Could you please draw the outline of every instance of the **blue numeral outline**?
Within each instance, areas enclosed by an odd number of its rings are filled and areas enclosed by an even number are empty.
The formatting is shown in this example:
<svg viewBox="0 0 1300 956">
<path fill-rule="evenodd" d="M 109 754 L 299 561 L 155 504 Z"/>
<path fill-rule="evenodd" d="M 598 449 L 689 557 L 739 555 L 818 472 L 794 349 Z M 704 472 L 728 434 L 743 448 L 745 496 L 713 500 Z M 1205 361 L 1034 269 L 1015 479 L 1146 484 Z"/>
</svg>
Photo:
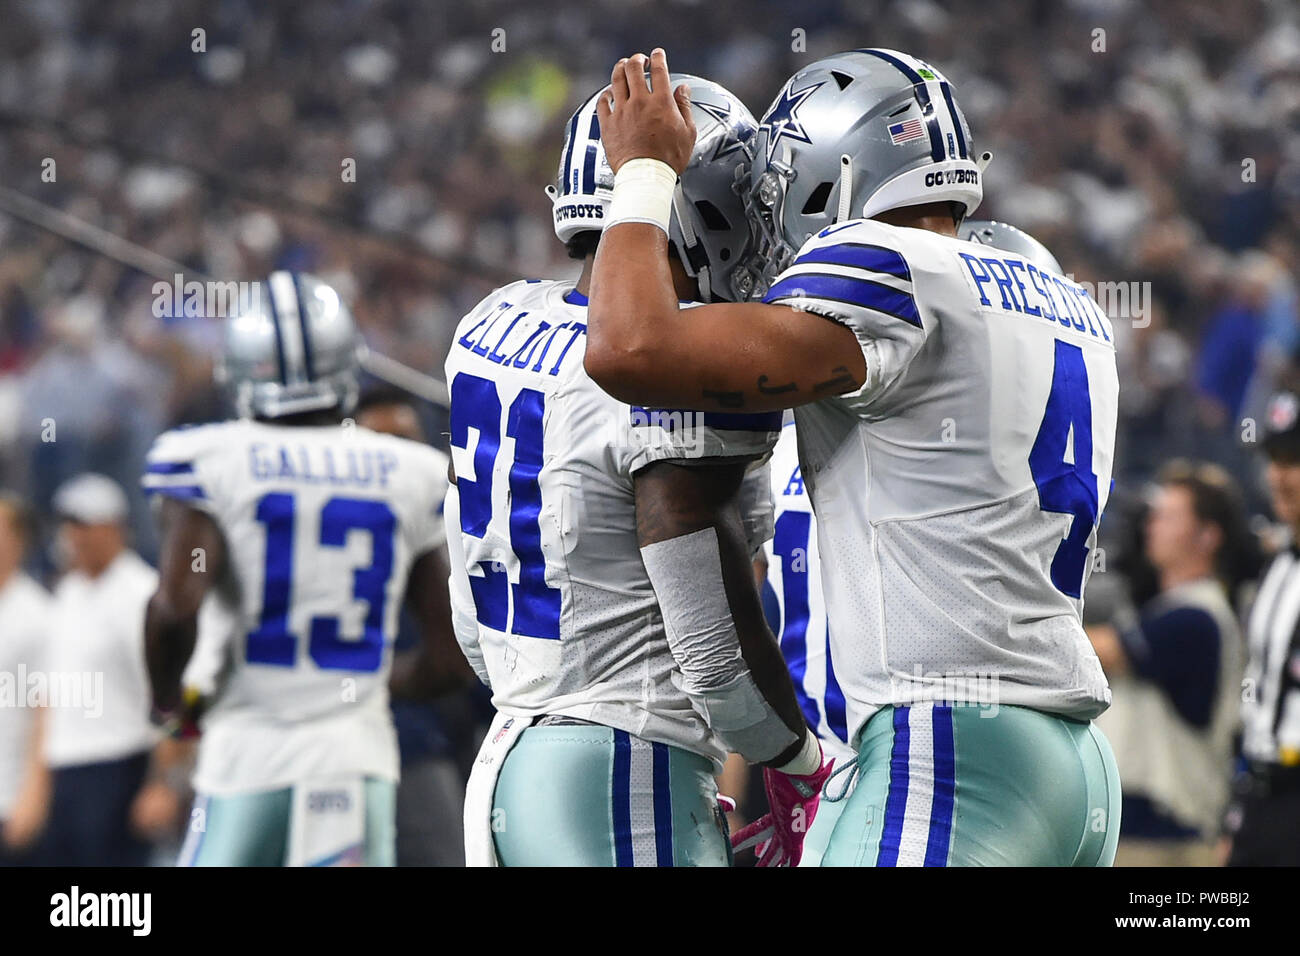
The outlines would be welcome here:
<svg viewBox="0 0 1300 956">
<path fill-rule="evenodd" d="M 811 618 L 810 584 L 811 564 L 809 553 L 813 523 L 811 514 L 787 509 L 779 514 L 774 525 L 773 552 L 782 562 L 782 595 L 780 603 L 782 619 L 779 624 L 779 644 L 794 683 L 797 700 L 809 726 L 815 730 L 819 728 L 823 705 L 828 728 L 842 741 L 847 742 L 847 716 L 844 696 L 834 671 L 830 646 L 829 620 L 827 626 L 825 654 L 825 692 L 821 705 L 807 690 L 805 684 L 807 669 L 807 632 Z M 798 552 L 804 556 L 803 570 L 796 570 L 795 564 Z"/>
<path fill-rule="evenodd" d="M 541 545 L 540 515 L 542 504 L 539 477 L 544 461 L 543 449 L 545 394 L 537 390 L 522 388 L 506 413 L 505 435 L 514 440 L 514 456 L 507 475 L 510 503 L 508 522 L 510 547 L 519 565 L 518 582 L 510 582 L 507 570 L 496 559 L 477 562 L 481 574 L 469 576 L 478 622 L 488 628 L 521 636 L 555 640 L 560 638 L 561 591 L 545 582 L 546 561 Z M 457 474 L 462 532 L 481 539 L 485 537 L 492 517 L 492 489 L 494 468 L 501 444 L 502 406 L 495 382 L 469 373 L 459 373 L 451 383 L 450 445 L 467 451 L 471 427 L 478 432 L 473 481 Z"/>
<path fill-rule="evenodd" d="M 344 547 L 350 530 L 359 530 L 370 534 L 372 545 L 371 565 L 353 570 L 353 599 L 367 602 L 367 612 L 360 641 L 340 638 L 340 622 L 335 616 L 314 616 L 309 624 L 309 656 L 320 668 L 370 673 L 381 668 L 385 645 L 384 624 L 388 584 L 393 570 L 396 517 L 384 501 L 333 497 L 322 506 L 319 544 L 328 547 Z M 271 491 L 258 500 L 255 517 L 266 526 L 263 599 L 258 627 L 247 635 L 245 657 L 251 663 L 290 667 L 296 663 L 298 638 L 288 627 L 294 565 L 295 497 L 289 493 Z"/>
<path fill-rule="evenodd" d="M 1040 508 L 1045 511 L 1072 515 L 1069 530 L 1054 554 L 1049 573 L 1054 586 L 1068 596 L 1078 599 L 1082 596 L 1084 574 L 1089 554 L 1088 541 L 1097 523 L 1099 509 L 1098 478 L 1092 469 L 1093 452 L 1092 411 L 1088 377 L 1082 347 L 1056 339 L 1052 382 L 1043 418 L 1029 456 L 1029 467 L 1039 493 Z M 1073 436 L 1073 462 L 1066 462 L 1065 455 L 1071 432 Z"/>
</svg>

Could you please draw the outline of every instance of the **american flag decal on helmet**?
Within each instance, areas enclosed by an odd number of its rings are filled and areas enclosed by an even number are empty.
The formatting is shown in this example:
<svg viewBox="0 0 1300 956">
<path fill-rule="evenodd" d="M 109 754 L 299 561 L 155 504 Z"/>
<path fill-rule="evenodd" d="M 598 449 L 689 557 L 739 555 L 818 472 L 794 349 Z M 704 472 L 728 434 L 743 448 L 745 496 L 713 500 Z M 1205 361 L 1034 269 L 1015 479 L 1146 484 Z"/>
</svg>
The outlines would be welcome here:
<svg viewBox="0 0 1300 956">
<path fill-rule="evenodd" d="M 888 130 L 892 145 L 901 145 L 922 138 L 925 134 L 924 127 L 920 118 L 912 118 L 889 126 Z"/>
</svg>

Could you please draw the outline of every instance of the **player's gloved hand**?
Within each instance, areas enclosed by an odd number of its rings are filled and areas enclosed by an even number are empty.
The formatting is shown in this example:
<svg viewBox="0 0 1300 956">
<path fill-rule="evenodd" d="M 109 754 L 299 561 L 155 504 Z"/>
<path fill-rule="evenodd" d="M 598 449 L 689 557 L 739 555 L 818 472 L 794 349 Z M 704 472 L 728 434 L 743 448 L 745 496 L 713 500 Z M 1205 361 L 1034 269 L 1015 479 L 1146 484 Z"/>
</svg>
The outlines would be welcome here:
<svg viewBox="0 0 1300 956">
<path fill-rule="evenodd" d="M 834 760 L 824 762 L 819 770 L 809 775 L 788 774 L 769 768 L 763 769 L 764 785 L 770 810 L 767 814 L 738 831 L 732 838 L 733 851 L 739 851 L 754 847 L 758 867 L 797 866 L 802 856 L 803 842 L 817 812 L 822 789 L 832 772 Z"/>
</svg>

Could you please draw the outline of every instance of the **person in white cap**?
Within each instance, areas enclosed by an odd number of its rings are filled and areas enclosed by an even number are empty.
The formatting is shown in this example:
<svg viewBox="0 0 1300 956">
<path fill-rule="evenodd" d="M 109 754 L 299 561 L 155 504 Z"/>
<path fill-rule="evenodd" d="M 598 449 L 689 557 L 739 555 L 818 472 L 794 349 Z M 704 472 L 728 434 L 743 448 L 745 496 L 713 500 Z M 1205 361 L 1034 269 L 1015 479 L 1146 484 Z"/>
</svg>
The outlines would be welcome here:
<svg viewBox="0 0 1300 956">
<path fill-rule="evenodd" d="M 157 583 L 157 572 L 128 546 L 125 524 L 129 509 L 123 488 L 103 475 L 88 473 L 73 478 L 54 492 L 53 509 L 60 522 L 57 544 L 66 570 L 54 592 L 48 647 L 49 697 L 45 720 L 44 755 L 51 772 L 52 794 L 41 861 L 49 865 L 145 865 L 149 857 L 149 843 L 141 837 L 133 818 L 140 806 L 157 807 L 156 786 L 147 784 L 151 753 L 161 735 L 150 719 L 150 699 L 144 658 L 143 627 L 145 606 Z"/>
</svg>

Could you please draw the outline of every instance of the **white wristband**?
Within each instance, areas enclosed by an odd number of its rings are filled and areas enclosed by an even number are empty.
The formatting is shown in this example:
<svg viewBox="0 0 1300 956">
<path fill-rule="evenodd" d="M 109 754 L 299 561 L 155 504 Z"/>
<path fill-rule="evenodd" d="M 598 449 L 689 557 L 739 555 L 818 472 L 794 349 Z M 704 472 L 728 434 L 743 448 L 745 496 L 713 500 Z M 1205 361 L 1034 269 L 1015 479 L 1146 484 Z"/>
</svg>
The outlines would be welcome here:
<svg viewBox="0 0 1300 956">
<path fill-rule="evenodd" d="M 782 773 L 795 776 L 808 776 L 820 770 L 823 764 L 823 756 L 820 744 L 815 734 L 810 730 L 806 730 L 802 748 L 797 755 L 785 764 L 774 769 Z"/>
<path fill-rule="evenodd" d="M 612 197 L 606 219 L 605 228 L 624 222 L 642 222 L 656 225 L 668 234 L 674 192 L 678 176 L 668 164 L 654 159 L 640 158 L 626 161 L 616 173 Z"/>
</svg>

